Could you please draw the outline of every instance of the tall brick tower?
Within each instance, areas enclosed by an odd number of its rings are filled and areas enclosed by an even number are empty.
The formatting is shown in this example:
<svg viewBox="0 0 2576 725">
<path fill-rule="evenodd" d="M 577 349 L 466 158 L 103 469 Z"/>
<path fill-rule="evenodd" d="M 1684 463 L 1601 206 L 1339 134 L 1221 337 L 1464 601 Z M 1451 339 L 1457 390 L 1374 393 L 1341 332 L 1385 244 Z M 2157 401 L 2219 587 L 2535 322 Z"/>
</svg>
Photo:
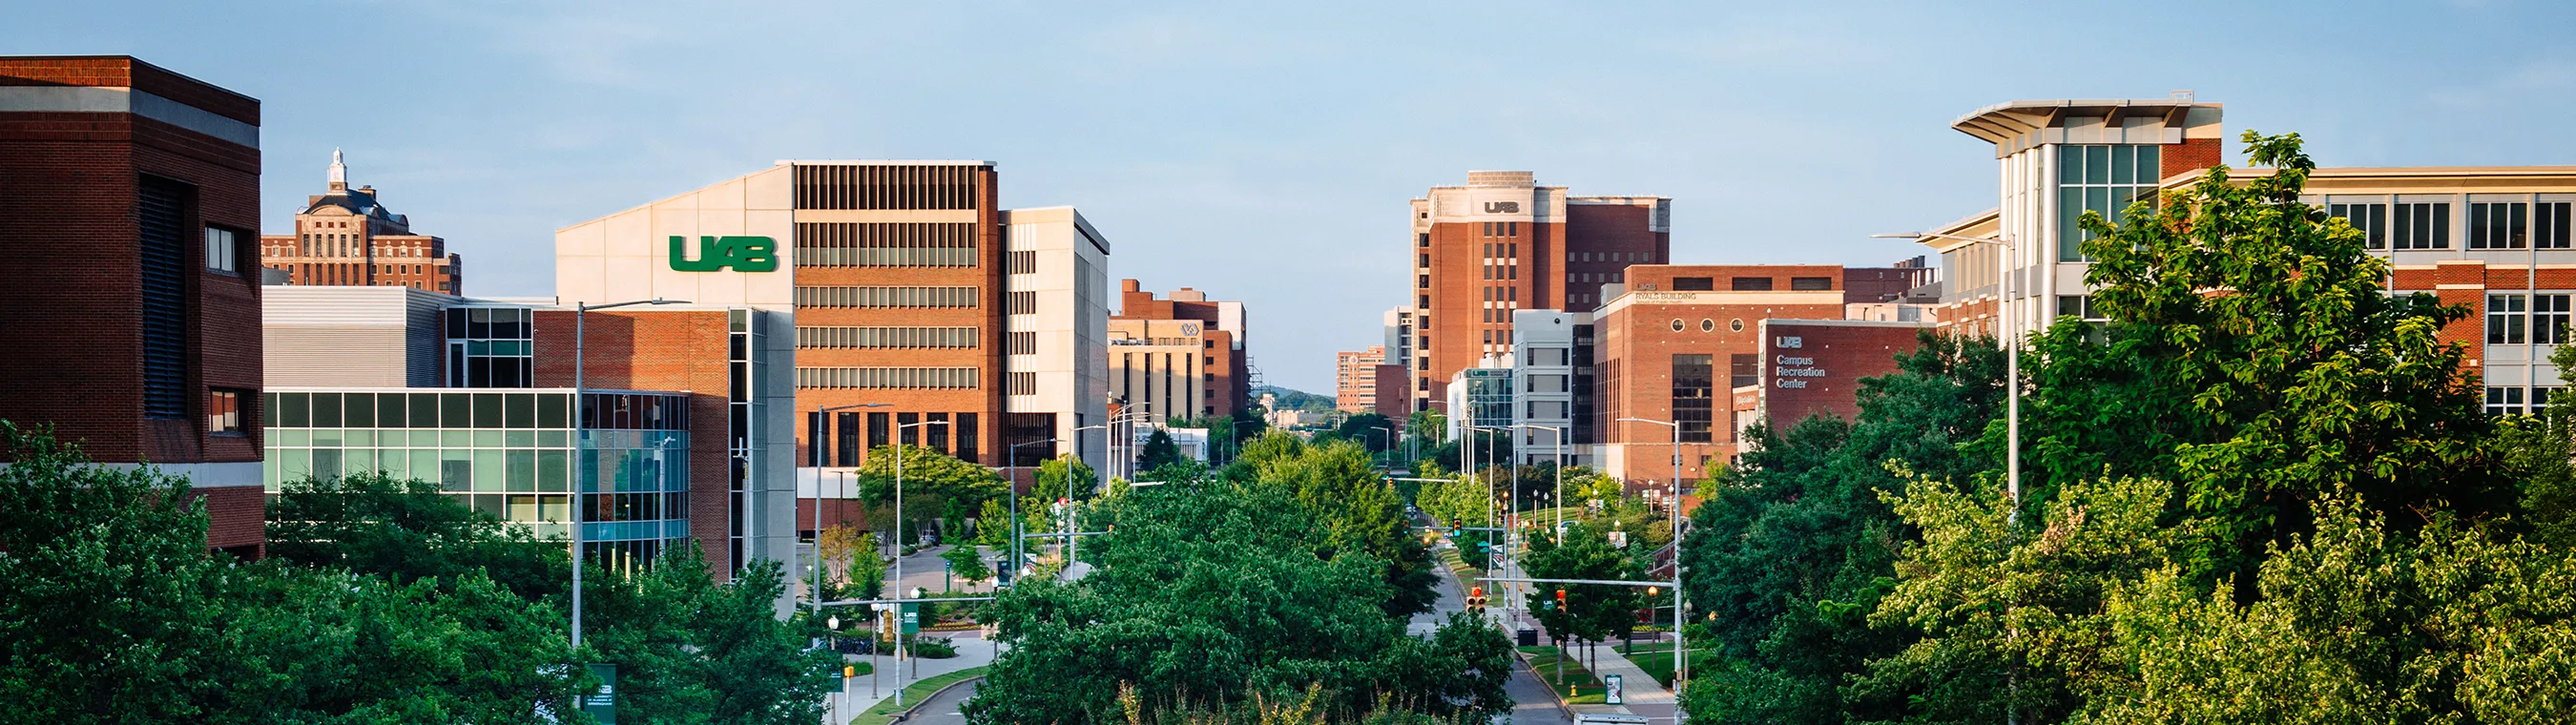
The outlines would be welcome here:
<svg viewBox="0 0 2576 725">
<path fill-rule="evenodd" d="M 406 215 L 392 213 L 379 202 L 373 186 L 350 187 L 347 167 L 340 151 L 334 149 L 326 193 L 308 197 L 308 207 L 297 214 L 295 234 L 262 236 L 260 252 L 262 266 L 285 273 L 289 284 L 314 285 L 399 286 L 462 295 L 461 256 L 448 252 L 442 237 L 412 234 Z"/>
<path fill-rule="evenodd" d="M 1414 410 L 1445 408 L 1447 380 L 1486 355 L 1510 353 L 1511 312 L 1522 309 L 1591 310 L 1603 302 L 1602 285 L 1620 282 L 1629 264 L 1662 264 L 1669 260 L 1669 198 L 1645 196 L 1570 196 L 1564 187 L 1538 186 L 1531 171 L 1470 171 L 1465 186 L 1433 187 L 1425 197 L 1412 200 L 1412 296 L 1417 312 L 1413 361 L 1400 361 L 1412 368 L 1411 391 L 1379 391 L 1380 395 L 1407 394 Z"/>
</svg>

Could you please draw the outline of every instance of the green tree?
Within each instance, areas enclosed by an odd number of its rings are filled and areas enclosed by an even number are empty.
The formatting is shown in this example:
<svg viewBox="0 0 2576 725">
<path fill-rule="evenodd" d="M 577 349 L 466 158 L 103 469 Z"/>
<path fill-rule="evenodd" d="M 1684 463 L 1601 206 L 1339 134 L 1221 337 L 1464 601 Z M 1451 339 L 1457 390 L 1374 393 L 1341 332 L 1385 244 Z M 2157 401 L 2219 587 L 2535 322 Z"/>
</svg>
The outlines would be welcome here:
<svg viewBox="0 0 2576 725">
<path fill-rule="evenodd" d="M 880 553 L 880 545 L 873 532 L 866 532 L 845 524 L 836 524 L 822 533 L 818 546 L 826 565 L 838 569 L 841 583 L 840 591 L 845 598 L 872 599 L 881 595 L 886 576 L 887 566 Z"/>
<path fill-rule="evenodd" d="M 893 509 L 896 475 L 894 446 L 872 449 L 859 471 L 860 497 L 870 509 L 871 529 L 897 531 L 897 543 L 919 542 L 919 524 L 926 521 L 961 522 L 980 512 L 983 502 L 1008 495 L 1003 480 L 991 470 L 923 446 L 904 446 L 901 465 L 905 520 L 897 530 Z"/>
<path fill-rule="evenodd" d="M 585 633 L 585 646 L 601 661 L 619 663 L 620 716 L 646 722 L 811 723 L 822 716 L 824 700 L 838 685 L 839 656 L 829 650 L 807 649 L 808 629 L 790 626 L 774 617 L 774 603 L 785 591 L 783 564 L 761 558 L 739 570 L 732 582 L 718 583 L 695 545 L 664 553 L 654 566 L 630 572 L 594 568 L 585 583 L 587 618 L 594 630 Z"/>
<path fill-rule="evenodd" d="M 993 574 L 990 568 L 985 563 L 980 547 L 972 544 L 953 546 L 940 557 L 949 564 L 951 576 L 969 584 L 991 578 Z"/>
<path fill-rule="evenodd" d="M 1154 429 L 1141 449 L 1139 460 L 1139 470 L 1151 471 L 1177 463 L 1184 457 L 1167 430 L 1158 427 Z"/>
<path fill-rule="evenodd" d="M 1906 479 L 1888 469 L 1888 461 L 1901 461 L 1929 479 L 1952 480 L 1993 468 L 1995 460 L 1961 446 L 1978 438 L 2001 411 L 2004 360 L 1991 339 L 1924 335 L 1917 350 L 1898 355 L 1896 373 L 1862 380 L 1855 395 L 1860 413 L 1852 423 L 1821 416 L 1778 428 L 1761 424 L 1747 431 L 1748 450 L 1706 484 L 1684 547 L 1689 600 L 1708 615 L 1695 648 L 1714 650 L 1712 666 L 1697 669 L 1701 681 L 1686 691 L 1686 705 L 1694 717 L 1722 722 L 1831 723 L 1898 720 L 1908 712 L 1917 693 L 1953 689 L 1952 677 L 1969 674 L 1938 667 L 1943 662 L 1887 671 L 1860 688 L 1846 686 L 1878 660 L 1896 655 L 1916 638 L 1905 625 L 1874 626 L 1868 618 L 1896 580 L 1898 546 L 1915 535 L 1880 495 L 1905 490 Z M 1604 496 L 1612 511 L 1625 508 L 1614 490 L 1593 492 L 1586 497 Z"/>
<path fill-rule="evenodd" d="M 1274 701 L 1320 691 L 1320 709 L 1338 719 L 1388 706 L 1414 709 L 1443 718 L 1480 719 L 1509 707 L 1501 686 L 1509 672 L 1508 647 L 1498 632 L 1457 618 L 1429 641 L 1408 636 L 1402 619 L 1386 616 L 1384 604 L 1393 594 L 1380 575 L 1384 564 L 1365 551 L 1333 546 L 1285 485 L 1244 486 L 1214 479 L 1147 488 L 1107 501 L 1104 511 L 1117 528 L 1084 548 L 1101 568 L 1078 582 L 1031 580 L 1004 592 L 988 614 L 1009 645 L 965 710 L 970 722 L 1096 723 L 1121 719 L 1127 711 L 1240 706 L 1258 697 Z"/>
<path fill-rule="evenodd" d="M 1041 463 L 1029 496 L 1042 505 L 1066 498 L 1068 489 L 1076 493 L 1075 500 L 1088 500 L 1097 494 L 1100 478 L 1098 472 L 1079 458 L 1067 454 Z M 1023 505 L 1024 512 L 1031 506 Z"/>
<path fill-rule="evenodd" d="M 2208 521 L 2217 536 L 2191 555 L 2191 575 L 2204 585 L 2226 577 L 2250 589 L 2254 567 L 2268 547 L 2309 529 L 2309 502 L 2341 486 L 2392 512 L 2432 505 L 2483 513 L 2507 510 L 2513 497 L 2492 456 L 2493 423 L 2480 412 L 2476 377 L 2463 368 L 2466 348 L 2439 339 L 2440 330 L 2466 313 L 2427 294 L 2389 295 L 2390 262 L 2364 250 L 2362 233 L 2301 199 L 2312 164 L 2296 135 L 2268 136 L 2245 133 L 2250 161 L 2271 171 L 2240 179 L 2223 165 L 2157 203 L 2132 207 L 2116 228 L 2095 214 L 2082 219 L 2092 305 L 2110 318 L 2108 326 L 2057 325 L 2036 341 L 2026 422 L 2031 426 L 2032 504 L 2045 499 L 2047 487 L 2103 474 L 2140 476 L 2178 483 L 2185 514 Z"/>
<path fill-rule="evenodd" d="M 1288 492 L 1322 527 L 1325 548 L 1320 553 L 1328 558 L 1343 550 L 1365 551 L 1384 563 L 1383 576 L 1391 591 L 1386 607 L 1388 616 L 1405 616 L 1430 610 L 1437 598 L 1438 575 L 1432 571 L 1431 553 L 1410 531 L 1399 496 L 1390 481 L 1376 471 L 1364 449 L 1351 441 L 1301 447 L 1295 456 L 1264 456 L 1255 459 L 1257 485 L 1278 487 Z"/>
<path fill-rule="evenodd" d="M 527 527 L 507 522 L 464 505 L 432 483 L 413 479 L 399 479 L 377 472 L 333 478 L 287 481 L 270 501 L 266 526 L 269 556 L 303 566 L 340 567 L 405 583 L 425 579 L 451 579 L 469 572 L 479 572 L 532 600 L 567 596 L 569 583 L 569 554 L 563 544 L 538 541 Z"/>
<path fill-rule="evenodd" d="M 1534 586 L 1525 603 L 1560 644 L 1572 640 L 1599 642 L 1629 634 L 1635 626 L 1635 611 L 1642 606 L 1639 589 L 1620 585 L 1594 584 L 1564 584 Z M 1563 537 L 1542 536 L 1531 539 L 1528 552 L 1520 558 L 1522 565 L 1533 577 L 1558 579 L 1639 580 L 1645 578 L 1642 562 L 1630 553 L 1633 549 L 1614 548 L 1604 529 L 1570 522 Z M 1565 591 L 1565 603 L 1558 607 L 1555 592 Z"/>
</svg>

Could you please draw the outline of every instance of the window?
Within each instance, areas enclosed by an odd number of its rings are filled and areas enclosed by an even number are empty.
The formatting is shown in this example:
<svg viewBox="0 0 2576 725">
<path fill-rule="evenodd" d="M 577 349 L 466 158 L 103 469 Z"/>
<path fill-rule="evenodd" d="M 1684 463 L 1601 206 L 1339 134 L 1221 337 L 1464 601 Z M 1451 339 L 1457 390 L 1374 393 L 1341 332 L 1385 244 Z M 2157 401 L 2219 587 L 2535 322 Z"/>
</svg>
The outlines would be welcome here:
<svg viewBox="0 0 2576 725">
<path fill-rule="evenodd" d="M 1032 355 L 1036 353 L 1034 332 L 1012 332 L 1009 337 L 1008 344 L 1009 355 Z"/>
<path fill-rule="evenodd" d="M 1008 305 L 1008 314 L 1018 315 L 1023 314 L 1035 314 L 1037 306 L 1035 292 L 1031 291 L 1009 292 Z"/>
<path fill-rule="evenodd" d="M 941 348 L 958 349 L 979 347 L 979 329 L 974 327 L 843 327 L 799 326 L 796 330 L 798 348 Z"/>
<path fill-rule="evenodd" d="M 1670 329 L 1675 332 L 1680 332 L 1685 330 L 1686 325 L 1685 321 L 1679 318 L 1675 318 L 1670 323 Z"/>
<path fill-rule="evenodd" d="M 2571 247 L 2571 206 L 2570 202 L 2543 202 L 2535 205 L 2535 228 L 2533 233 L 2534 247 L 2542 249 L 2566 249 Z"/>
<path fill-rule="evenodd" d="M 2528 205 L 2523 203 L 2470 203 L 2469 210 L 2468 249 L 2521 249 L 2528 247 Z"/>
<path fill-rule="evenodd" d="M 2084 261 L 2080 245 L 2093 234 L 2081 228 L 2080 219 L 2086 211 L 2098 213 L 2111 225 L 2121 224 L 2128 207 L 2140 200 L 2152 204 L 2160 177 L 2160 147 L 2155 145 L 2060 145 L 2059 150 L 2059 261 Z"/>
<path fill-rule="evenodd" d="M 1760 355 L 1751 353 L 1739 353 L 1730 355 L 1730 387 L 1745 387 L 1759 384 Z"/>
<path fill-rule="evenodd" d="M 1682 442 L 1699 443 L 1712 443 L 1713 381 L 1712 356 L 1705 354 L 1673 355 L 1671 363 L 1671 407 L 1675 422 L 1679 424 L 1678 434 Z"/>
<path fill-rule="evenodd" d="M 1800 291 L 1820 291 L 1833 289 L 1832 284 L 1832 279 L 1828 277 L 1792 277 L 1790 289 Z"/>
<path fill-rule="evenodd" d="M 2531 309 L 2530 333 L 2533 343 L 2556 345 L 2570 343 L 2571 295 L 2563 294 L 2536 294 L 2531 297 Z"/>
<path fill-rule="evenodd" d="M 1555 366 L 1567 365 L 1568 350 L 1564 348 L 1544 347 L 1530 347 L 1528 351 L 1528 360 L 1530 365 Z"/>
<path fill-rule="evenodd" d="M 795 303 L 798 307 L 919 308 L 971 308 L 979 306 L 979 288 L 971 286 L 930 287 L 866 286 L 801 286 L 794 289 Z"/>
<path fill-rule="evenodd" d="M 186 411 L 188 357 L 186 353 L 189 301 L 186 294 L 185 225 L 195 201 L 195 187 L 159 177 L 141 176 L 137 189 L 140 350 L 143 416 L 152 419 L 185 419 Z"/>
<path fill-rule="evenodd" d="M 1714 290 L 1712 277 L 1678 277 L 1673 279 L 1672 288 L 1677 291 L 1707 291 Z"/>
<path fill-rule="evenodd" d="M 238 258 L 237 237 L 235 231 L 208 226 L 205 230 L 205 255 L 207 268 L 212 271 L 229 274 L 238 274 Z"/>
<path fill-rule="evenodd" d="M 1037 258 L 1035 250 L 1010 251 L 1008 262 L 1008 269 L 1010 274 L 1033 274 L 1037 272 Z"/>
<path fill-rule="evenodd" d="M 2394 233 L 2393 249 L 2449 249 L 2449 213 L 2450 205 L 2446 203 L 2402 203 L 2395 205 Z"/>
<path fill-rule="evenodd" d="M 2525 412 L 2525 388 L 2517 387 L 2489 387 L 2485 389 L 2486 399 L 2485 412 L 2491 415 L 2499 415 L 2520 414 Z"/>
<path fill-rule="evenodd" d="M 1037 393 L 1037 380 L 1034 372 L 1014 372 L 1009 374 L 1007 381 L 1009 395 L 1033 395 Z"/>
<path fill-rule="evenodd" d="M 2555 386 L 2535 386 L 2531 388 L 2529 398 L 2530 412 L 2535 415 L 2543 413 L 2550 402 L 2562 388 Z"/>
<path fill-rule="evenodd" d="M 2365 249 L 2386 249 L 2388 244 L 2387 204 L 2329 204 L 2328 215 L 2344 219 L 2363 234 Z"/>
<path fill-rule="evenodd" d="M 1427 233 L 1417 234 L 1417 247 L 1428 248 L 1431 242 L 1431 235 Z"/>
<path fill-rule="evenodd" d="M 2070 316 L 2090 322 L 2106 321 L 2106 319 L 2092 307 L 2089 296 L 2077 295 L 2060 295 L 2058 299 L 2057 315 L 2063 317 Z"/>
<path fill-rule="evenodd" d="M 210 390 L 205 413 L 207 418 L 206 433 L 220 435 L 244 435 L 241 402 L 245 396 L 243 392 L 235 390 L 215 389 Z"/>
<path fill-rule="evenodd" d="M 2519 294 L 2493 294 L 2488 296 L 2487 309 L 2487 344 L 2524 344 L 2526 340 L 2526 315 L 2527 296 Z"/>
<path fill-rule="evenodd" d="M 1731 282 L 1733 291 L 1768 291 L 1773 289 L 1773 279 L 1768 277 L 1734 277 Z"/>
</svg>

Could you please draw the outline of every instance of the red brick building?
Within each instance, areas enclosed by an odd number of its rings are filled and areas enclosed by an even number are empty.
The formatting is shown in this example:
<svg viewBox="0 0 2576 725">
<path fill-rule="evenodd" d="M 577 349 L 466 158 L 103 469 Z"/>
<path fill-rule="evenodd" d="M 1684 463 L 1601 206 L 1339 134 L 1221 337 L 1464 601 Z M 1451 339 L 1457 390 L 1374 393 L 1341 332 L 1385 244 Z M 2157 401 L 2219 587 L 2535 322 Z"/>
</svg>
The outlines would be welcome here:
<svg viewBox="0 0 2576 725">
<path fill-rule="evenodd" d="M 1378 378 L 1375 369 L 1383 363 L 1387 353 L 1382 346 L 1372 346 L 1360 351 L 1341 351 L 1336 353 L 1336 409 L 1353 414 L 1376 412 L 1378 406 L 1377 402 Z"/>
<path fill-rule="evenodd" d="M 1533 173 L 1522 171 L 1474 171 L 1465 186 L 1435 187 L 1411 204 L 1413 239 L 1409 251 L 1416 340 L 1411 361 L 1392 361 L 1410 366 L 1412 410 L 1446 409 L 1448 380 L 1486 356 L 1510 351 L 1513 311 L 1527 309 L 1588 311 L 1606 302 L 1603 285 L 1624 282 L 1630 265 L 1666 263 L 1670 254 L 1669 223 L 1670 200 L 1664 197 L 1570 196 L 1564 187 L 1538 186 Z"/>
<path fill-rule="evenodd" d="M 1405 421 L 1410 415 L 1411 400 L 1402 393 L 1410 378 L 1404 364 L 1379 364 L 1370 367 L 1370 374 L 1374 377 L 1373 406 L 1371 411 L 1395 421 Z"/>
<path fill-rule="evenodd" d="M 1723 464 L 1737 444 L 1730 391 L 1759 381 L 1763 348 L 1761 325 L 1765 319 L 1841 320 L 1847 303 L 1843 268 L 1830 265 L 1635 265 L 1626 269 L 1627 284 L 1595 313 L 1595 422 L 1602 470 L 1640 488 L 1656 488 L 1674 476 L 1669 457 L 1677 433 L 1671 426 L 1619 420 L 1626 417 L 1677 423 L 1684 481 L 1702 479 L 1711 460 Z"/>
<path fill-rule="evenodd" d="M 189 477 L 212 515 L 208 546 L 255 557 L 263 550 L 262 445 L 256 406 L 262 384 L 260 289 L 255 245 L 261 165 L 258 100 L 124 56 L 0 58 L 0 253 L 0 265 L 14 280 L 0 290 L 0 348 L 0 419 L 48 426 L 104 464 L 146 463 Z"/>
<path fill-rule="evenodd" d="M 1121 279 L 1120 309 L 1113 320 L 1189 320 L 1204 323 L 1196 332 L 1201 340 L 1203 358 L 1199 363 L 1202 373 L 1198 411 L 1164 410 L 1161 405 L 1148 411 L 1157 422 L 1173 417 L 1232 416 L 1235 411 L 1249 409 L 1252 371 L 1247 341 L 1246 312 L 1242 302 L 1209 300 L 1204 292 L 1183 286 L 1164 299 L 1142 289 L 1139 280 Z M 1124 390 L 1113 363 L 1111 386 L 1114 396 Z M 1112 348 L 1123 343 L 1113 332 Z"/>
<path fill-rule="evenodd" d="M 307 207 L 296 215 L 296 234 L 261 236 L 261 265 L 285 273 L 291 285 L 401 286 L 462 296 L 461 256 L 449 252 L 442 237 L 412 234 L 406 215 L 392 213 L 381 205 L 372 186 L 350 187 L 340 151 L 334 150 L 326 194 L 309 196 Z"/>
<path fill-rule="evenodd" d="M 1844 320 L 1765 319 L 1759 322 L 1757 369 L 1753 384 L 1734 387 L 1730 409 L 1738 447 L 1727 453 L 1741 453 L 1742 430 L 1761 421 L 1783 430 L 1813 416 L 1829 416 L 1848 421 L 1857 419 L 1859 410 L 1856 398 L 1860 380 L 1897 372 L 1896 356 L 1918 349 L 1921 335 L 1933 323 Z"/>
</svg>

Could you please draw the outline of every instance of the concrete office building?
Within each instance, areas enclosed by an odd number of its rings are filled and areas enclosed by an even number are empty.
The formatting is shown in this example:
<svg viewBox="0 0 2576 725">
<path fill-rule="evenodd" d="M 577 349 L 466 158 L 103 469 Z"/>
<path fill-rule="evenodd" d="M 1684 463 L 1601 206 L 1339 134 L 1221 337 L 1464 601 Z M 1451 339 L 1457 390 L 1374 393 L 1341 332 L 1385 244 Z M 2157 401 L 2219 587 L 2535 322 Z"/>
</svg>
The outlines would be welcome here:
<svg viewBox="0 0 2576 725">
<path fill-rule="evenodd" d="M 1513 312 L 1525 309 L 1589 311 L 1605 302 L 1599 286 L 1624 281 L 1626 266 L 1668 261 L 1670 200 L 1662 197 L 1570 196 L 1564 187 L 1538 186 L 1532 171 L 1474 171 L 1464 186 L 1435 187 L 1411 203 L 1412 241 L 1409 252 L 1417 334 L 1413 354 L 1413 395 L 1419 410 L 1446 404 L 1446 382 L 1459 370 L 1472 367 L 1487 355 L 1509 355 Z"/>
<path fill-rule="evenodd" d="M 1193 402 L 1186 406 L 1156 405 L 1149 409 L 1157 422 L 1173 417 L 1188 418 L 1207 416 L 1229 417 L 1249 407 L 1255 370 L 1249 353 L 1247 312 L 1242 302 L 1209 300 L 1205 293 L 1185 286 L 1160 299 L 1142 289 L 1139 280 L 1121 280 L 1121 302 L 1117 320 L 1194 321 L 1200 323 L 1192 334 L 1201 337 L 1201 391 L 1184 397 Z M 1169 337 L 1170 326 L 1155 327 L 1157 336 Z M 1133 397 L 1121 397 L 1131 403 L 1145 402 Z"/>
<path fill-rule="evenodd" d="M 1670 455 L 1677 433 L 1671 426 L 1619 421 L 1625 417 L 1677 422 L 1684 483 L 1705 478 L 1712 463 L 1721 464 L 1733 453 L 1736 440 L 1725 392 L 1757 383 L 1760 373 L 1760 321 L 1767 319 L 1840 319 L 1850 299 L 1842 286 L 1843 268 L 1827 265 L 1636 265 L 1628 268 L 1628 283 L 1603 290 L 1612 299 L 1595 313 L 1597 398 L 1594 414 L 1600 468 L 1638 488 L 1659 488 L 1674 477 Z"/>
<path fill-rule="evenodd" d="M 1595 407 L 1593 314 L 1552 310 L 1525 310 L 1515 313 L 1512 328 L 1514 410 L 1511 423 L 1521 427 L 1513 433 L 1515 458 L 1520 465 L 1563 462 L 1568 465 L 1596 465 L 1593 449 L 1595 419 L 1589 414 Z"/>
<path fill-rule="evenodd" d="M 1011 445 L 1064 438 L 1102 414 L 1093 390 L 1104 355 L 1084 352 L 1104 316 L 1107 240 L 1071 208 L 1000 210 L 995 166 L 983 161 L 783 161 L 759 171 L 558 231 L 558 289 L 564 303 L 670 298 L 750 310 L 763 364 L 747 370 L 747 389 L 762 413 L 753 429 L 796 432 L 753 442 L 738 454 L 747 504 L 744 527 L 759 551 L 785 551 L 795 535 L 813 530 L 812 501 L 826 492 L 824 527 L 858 519 L 847 490 L 834 484 L 879 448 L 897 443 L 926 446 L 970 462 L 1004 468 Z M 1020 449 L 1033 457 L 1054 446 L 1041 444 Z"/>
<path fill-rule="evenodd" d="M 264 552 L 260 391 L 263 384 L 256 234 L 261 174 L 260 101 L 126 56 L 0 57 L 0 244 L 18 274 L 1 292 L 0 371 L 0 418 L 25 426 L 50 425 L 58 439 L 78 444 L 93 461 L 118 468 L 144 464 L 189 478 L 211 517 L 207 545 L 251 558 Z"/>
<path fill-rule="evenodd" d="M 1214 382 L 1218 372 L 1214 351 L 1227 346 L 1227 334 L 1199 320 L 1143 319 L 1120 318 L 1108 320 L 1109 337 L 1106 357 L 1110 396 L 1153 426 L 1163 426 L 1173 419 L 1213 415 L 1221 392 Z"/>
<path fill-rule="evenodd" d="M 1448 395 L 1444 408 L 1451 412 L 1447 415 L 1446 437 L 1455 440 L 1467 435 L 1468 426 L 1484 428 L 1503 428 L 1514 423 L 1515 377 L 1512 358 L 1498 354 L 1479 361 L 1477 366 L 1456 371 L 1443 388 Z M 1502 434 L 1496 433 L 1495 438 L 1503 438 Z"/>
<path fill-rule="evenodd" d="M 443 238 L 411 233 L 407 216 L 389 212 L 379 203 L 373 186 L 351 187 L 342 154 L 336 149 L 329 167 L 326 193 L 309 197 L 307 207 L 296 215 L 295 234 L 260 236 L 261 266 L 282 273 L 290 285 L 385 285 L 462 295 L 461 256 L 448 252 Z"/>
<path fill-rule="evenodd" d="M 2169 99 L 2012 101 L 1979 109 L 1953 121 L 1952 128 L 1995 145 L 2002 203 L 1996 210 L 1964 219 L 1930 231 L 1966 237 L 1994 237 L 2010 242 L 2009 247 L 1937 238 L 1922 240 L 1943 255 L 1952 282 L 1945 294 L 1944 324 L 1975 330 L 1999 330 L 2000 323 L 2028 333 L 2042 328 L 2057 315 L 2057 297 L 2083 295 L 2086 265 L 2079 248 L 2086 234 L 2075 226 L 2083 211 L 2097 211 L 2115 223 L 2131 201 L 2152 196 L 2163 179 L 2218 164 L 2222 153 L 2221 107 L 2180 93 Z"/>
<path fill-rule="evenodd" d="M 1084 461 L 1106 460 L 1109 437 L 1080 429 L 1107 420 L 1108 374 L 1103 363 L 1108 354 L 1106 269 L 1111 246 L 1072 206 L 1006 211 L 1010 306 L 1008 322 L 1007 403 L 1004 439 L 1017 442 L 1057 440 L 1022 446 L 1007 460 L 996 459 L 995 464 L 1028 471 L 1022 476 L 1033 482 L 1034 467 L 1060 454 L 1077 452 Z"/>
<path fill-rule="evenodd" d="M 2546 358 L 2568 338 L 2570 299 L 2576 297 L 2576 247 L 2571 247 L 2571 207 L 2576 207 L 2576 166 L 2461 166 L 2457 167 L 2321 168 L 2311 171 L 2303 199 L 2363 231 L 2367 251 L 2392 263 L 2391 291 L 2424 292 L 2475 313 L 2443 329 L 2441 338 L 2471 346 L 2468 365 L 2481 376 L 2488 411 L 2499 414 L 2537 412 L 2566 379 Z M 1970 237 L 1998 237 L 2014 245 L 2008 266 L 2019 287 L 1996 284 L 1998 246 L 1927 238 L 1925 244 L 1942 253 L 1953 281 L 1942 300 L 1941 326 L 1964 333 L 1991 334 L 1999 286 L 2013 324 L 2026 331 L 2040 330 L 2062 315 L 2099 321 L 2082 278 L 2089 265 L 2079 248 L 2085 236 L 2073 221 L 2085 210 L 2101 211 L 2116 223 L 2126 201 L 2197 184 L 2221 158 L 2221 106 L 2184 98 L 2088 101 L 2015 101 L 1979 109 L 1953 123 L 1955 129 L 1996 145 L 2004 194 L 2000 206 L 1932 230 Z M 2230 172 L 2239 183 L 2273 172 L 2251 167 Z"/>
<path fill-rule="evenodd" d="M 750 308 L 674 305 L 590 311 L 581 325 L 587 406 L 577 419 L 551 413 L 572 399 L 576 312 L 547 300 L 470 299 L 391 286 L 269 287 L 264 313 L 280 425 L 299 430 L 270 439 L 269 491 L 285 480 L 375 470 L 440 482 L 474 505 L 552 536 L 565 535 L 570 492 L 548 463 L 557 452 L 603 451 L 580 477 L 593 497 L 585 511 L 587 550 L 604 557 L 644 560 L 692 538 L 724 575 L 755 557 L 785 555 L 762 549 L 786 535 L 757 529 L 759 511 L 793 509 L 782 488 L 763 486 L 752 461 L 786 430 L 757 425 L 776 416 L 758 394 L 764 372 L 792 365 L 783 352 L 760 338 L 775 313 Z M 667 474 L 632 473 L 639 455 Z M 569 431 L 572 443 L 556 442 L 548 430 Z M 644 440 L 616 431 L 657 431 Z"/>
<path fill-rule="evenodd" d="M 1730 456 L 1744 452 L 1745 431 L 1756 423 L 1767 423 L 1780 432 L 1814 416 L 1830 416 L 1851 422 L 1860 415 L 1856 394 L 1860 380 L 1897 372 L 1897 356 L 1918 350 L 1922 332 L 1933 327 L 1929 321 L 1888 321 L 1764 319 L 1757 324 L 1758 370 L 1752 383 L 1732 388 L 1730 411 L 1735 444 L 1726 453 Z"/>
<path fill-rule="evenodd" d="M 1335 358 L 1336 382 L 1336 408 L 1347 413 L 1371 413 L 1377 410 L 1377 380 L 1376 367 L 1386 359 L 1386 349 L 1381 346 L 1371 346 L 1361 351 L 1337 351 Z"/>
</svg>

